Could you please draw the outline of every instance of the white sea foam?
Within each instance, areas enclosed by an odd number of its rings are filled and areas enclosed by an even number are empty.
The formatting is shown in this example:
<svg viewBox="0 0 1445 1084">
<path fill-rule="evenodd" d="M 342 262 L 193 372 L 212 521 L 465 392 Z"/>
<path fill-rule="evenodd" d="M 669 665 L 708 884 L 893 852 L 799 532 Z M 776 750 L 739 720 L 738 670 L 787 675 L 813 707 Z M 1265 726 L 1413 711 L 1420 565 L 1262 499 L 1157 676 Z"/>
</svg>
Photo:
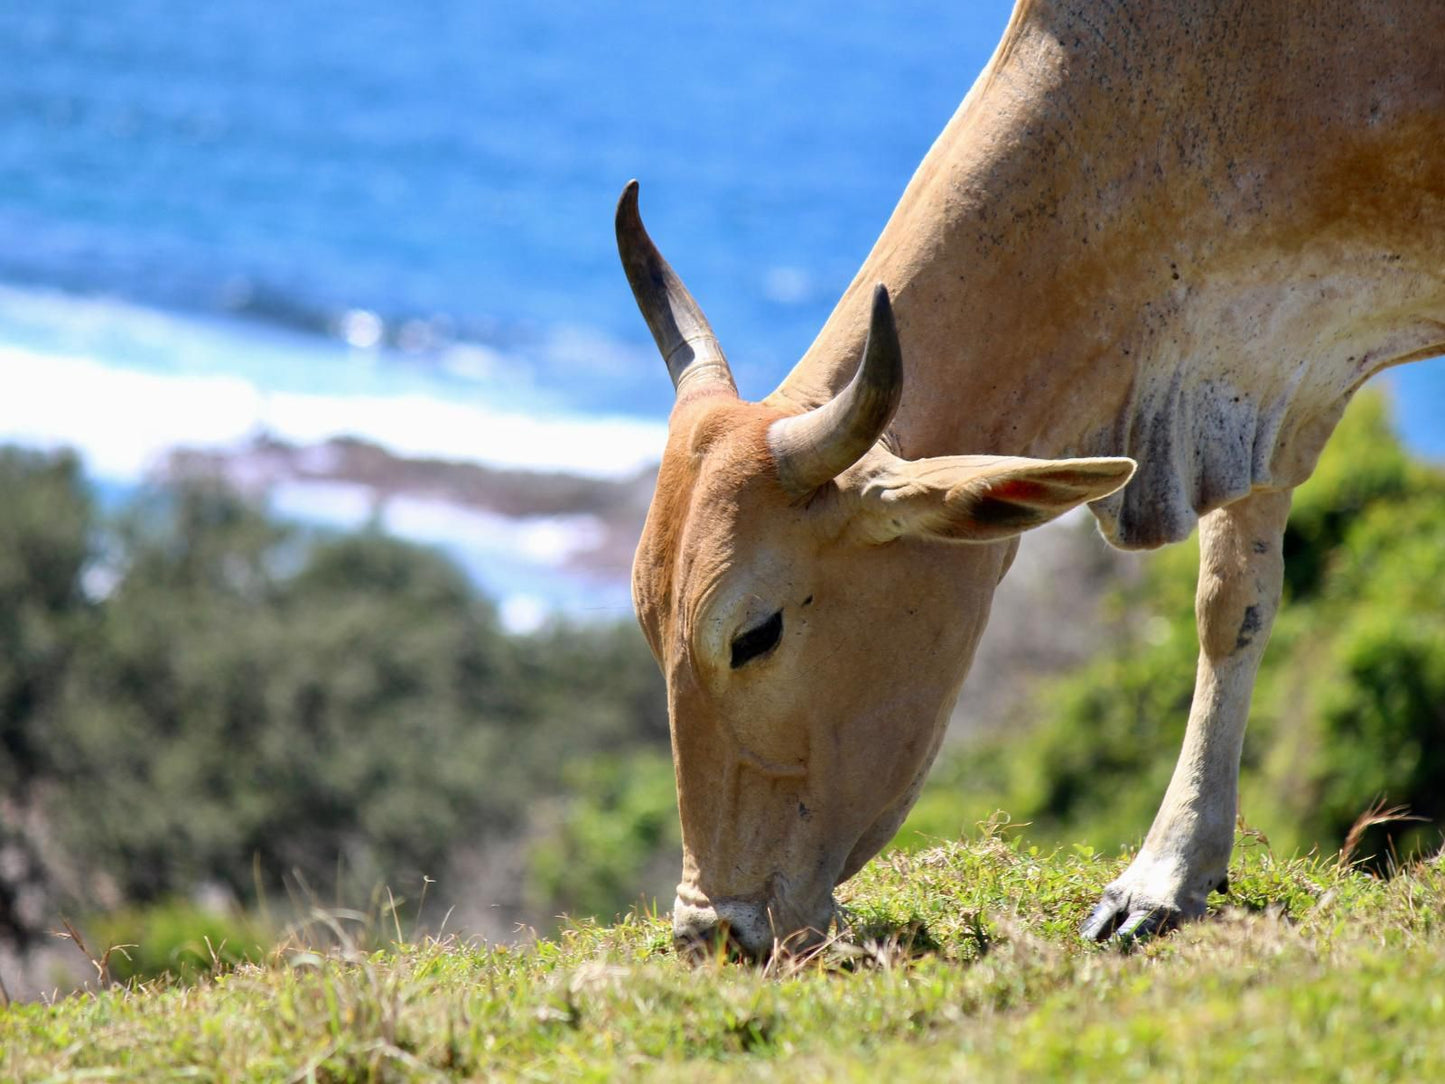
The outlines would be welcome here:
<svg viewBox="0 0 1445 1084">
<path fill-rule="evenodd" d="M 415 393 L 399 395 L 330 395 L 266 390 L 239 376 L 156 374 L 81 357 L 43 354 L 27 348 L 0 345 L 0 440 L 47 447 L 76 447 L 97 477 L 137 480 L 172 447 L 228 448 L 262 432 L 303 445 L 343 436 L 361 437 L 404 456 L 432 457 L 520 469 L 570 472 L 593 477 L 624 478 L 656 460 L 665 438 L 664 424 L 618 417 L 534 416 Z"/>
<path fill-rule="evenodd" d="M 541 628 L 552 614 L 552 610 L 545 601 L 533 595 L 525 594 L 513 594 L 505 597 L 499 605 L 498 614 L 501 623 L 508 631 L 518 634 L 528 634 Z"/>
<path fill-rule="evenodd" d="M 441 499 L 405 496 L 379 497 L 371 487 L 357 483 L 309 480 L 291 480 L 271 486 L 268 505 L 277 514 L 343 530 L 359 529 L 374 518 L 391 534 L 417 542 L 458 547 L 476 558 L 504 556 L 539 568 L 560 569 L 576 556 L 595 550 L 606 541 L 606 528 L 597 517 L 585 514 L 515 517 L 460 506 Z"/>
<path fill-rule="evenodd" d="M 386 365 L 383 349 L 356 350 L 338 342 L 234 321 L 197 318 L 151 310 L 103 298 L 85 298 L 0 286 L 0 442 L 76 449 L 95 478 L 125 484 L 141 481 L 174 448 L 233 449 L 262 434 L 306 446 L 312 469 L 326 468 L 324 442 L 345 435 L 368 440 L 400 455 L 608 478 L 625 477 L 656 461 L 665 440 L 664 422 L 571 413 L 543 406 L 548 398 L 531 391 L 526 364 L 486 348 L 456 345 L 444 352 L 441 379 L 409 364 Z M 511 630 L 528 631 L 557 611 L 579 616 L 622 616 L 629 608 L 625 583 L 594 580 L 566 568 L 570 559 L 601 544 L 603 525 L 588 515 L 515 519 L 433 501 L 398 496 L 382 502 L 367 485 L 295 480 L 270 487 L 270 507 L 282 516 L 345 530 L 376 520 L 394 535 L 444 548 L 498 603 L 500 618 Z M 561 337 L 583 351 L 582 337 L 568 332 Z M 232 468 L 245 471 L 244 456 Z"/>
<path fill-rule="evenodd" d="M 370 440 L 400 455 L 443 458 L 511 468 L 570 472 L 596 477 L 624 477 L 658 459 L 665 437 L 664 421 L 570 411 L 533 387 L 529 362 L 461 343 L 447 349 L 433 372 L 374 346 L 372 313 L 351 313 L 352 338 L 373 348 L 352 350 L 340 342 L 243 321 L 168 313 L 109 299 L 0 286 L 0 440 L 77 447 L 97 476 L 134 480 L 168 449 L 177 445 L 223 448 L 262 432 L 303 445 L 348 435 Z M 627 366 L 616 345 L 563 327 L 556 336 L 590 358 L 593 366 Z"/>
<path fill-rule="evenodd" d="M 492 513 L 461 508 L 441 500 L 397 496 L 386 502 L 381 520 L 391 533 L 416 541 L 456 545 L 480 554 L 490 552 L 513 555 L 533 565 L 552 568 L 559 567 L 574 556 L 596 548 L 605 540 L 605 528 L 594 516 L 584 515 L 511 518 Z"/>
<path fill-rule="evenodd" d="M 512 518 L 457 506 L 443 500 L 397 496 L 381 501 L 370 487 L 354 483 L 291 480 L 273 486 L 269 493 L 270 507 L 276 514 L 342 530 L 356 530 L 374 519 L 391 535 L 446 550 L 496 599 L 502 625 L 514 633 L 532 633 L 557 611 L 579 616 L 616 616 L 627 613 L 626 586 L 621 583 L 595 583 L 567 575 L 564 567 L 571 558 L 595 548 L 605 540 L 605 528 L 593 515 L 574 515 Z"/>
<path fill-rule="evenodd" d="M 0 440 L 45 447 L 71 446 L 82 454 L 90 470 L 99 477 L 118 480 L 138 480 L 162 453 L 177 445 L 213 446 L 236 443 L 258 429 L 263 397 L 251 383 L 230 376 L 173 377 L 114 368 L 83 358 L 37 356 L 31 351 L 0 345 Z"/>
<path fill-rule="evenodd" d="M 270 486 L 269 503 L 272 511 L 283 517 L 302 520 L 341 530 L 353 530 L 363 527 L 375 512 L 377 505 L 376 494 L 371 487 L 358 483 L 308 480 L 283 482 Z"/>
<path fill-rule="evenodd" d="M 267 430 L 294 442 L 313 443 L 344 435 L 362 436 L 402 455 L 472 461 L 494 466 L 543 471 L 562 471 L 596 477 L 622 478 L 633 474 L 658 458 L 666 435 L 664 424 L 615 417 L 537 416 L 494 410 L 478 405 L 446 402 L 420 393 L 395 396 L 327 396 L 273 393 L 264 397 L 262 422 Z"/>
</svg>

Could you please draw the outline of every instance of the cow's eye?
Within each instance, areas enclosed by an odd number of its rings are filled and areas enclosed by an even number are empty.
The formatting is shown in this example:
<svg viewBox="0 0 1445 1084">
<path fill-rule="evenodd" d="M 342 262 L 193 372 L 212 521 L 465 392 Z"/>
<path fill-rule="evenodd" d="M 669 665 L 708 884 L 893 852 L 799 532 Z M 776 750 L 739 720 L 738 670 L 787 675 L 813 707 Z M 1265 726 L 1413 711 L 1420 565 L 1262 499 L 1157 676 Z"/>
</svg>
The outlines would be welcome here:
<svg viewBox="0 0 1445 1084">
<path fill-rule="evenodd" d="M 753 659 L 763 656 L 775 648 L 780 640 L 783 627 L 783 616 L 781 610 L 772 615 L 759 625 L 738 635 L 731 643 L 731 668 L 737 669 Z"/>
</svg>

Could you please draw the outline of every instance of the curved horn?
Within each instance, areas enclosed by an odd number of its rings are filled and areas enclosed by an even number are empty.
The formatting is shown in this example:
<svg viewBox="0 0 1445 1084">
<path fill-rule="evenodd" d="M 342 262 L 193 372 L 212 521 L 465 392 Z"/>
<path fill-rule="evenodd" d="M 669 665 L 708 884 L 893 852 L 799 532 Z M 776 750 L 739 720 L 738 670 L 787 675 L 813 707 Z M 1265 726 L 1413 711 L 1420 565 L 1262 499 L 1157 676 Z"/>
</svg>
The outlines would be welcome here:
<svg viewBox="0 0 1445 1084">
<path fill-rule="evenodd" d="M 782 419 L 770 426 L 769 440 L 784 487 L 798 495 L 805 494 L 828 482 L 859 460 L 877 441 L 893 417 L 902 395 L 903 375 L 901 352 L 888 292 L 881 283 L 875 287 L 869 330 L 861 365 L 848 385 L 828 402 L 804 414 Z"/>
<path fill-rule="evenodd" d="M 659 252 L 643 226 L 638 207 L 638 182 L 634 179 L 627 184 L 618 201 L 615 223 L 619 254 L 637 304 L 666 363 L 675 389 L 680 392 L 685 379 L 690 388 L 721 384 L 736 396 L 736 390 L 727 360 L 705 316 L 683 283 Z"/>
</svg>

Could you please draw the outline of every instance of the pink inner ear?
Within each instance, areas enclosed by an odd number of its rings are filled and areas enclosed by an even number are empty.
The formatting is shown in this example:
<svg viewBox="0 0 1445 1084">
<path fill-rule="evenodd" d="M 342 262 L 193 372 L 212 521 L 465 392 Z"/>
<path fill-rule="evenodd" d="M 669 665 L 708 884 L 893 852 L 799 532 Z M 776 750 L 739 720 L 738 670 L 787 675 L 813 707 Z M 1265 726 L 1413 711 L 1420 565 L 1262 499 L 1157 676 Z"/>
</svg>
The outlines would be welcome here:
<svg viewBox="0 0 1445 1084">
<path fill-rule="evenodd" d="M 989 496 L 994 499 L 1026 503 L 1043 503 L 1047 497 L 1050 488 L 1041 483 L 1022 479 L 1011 479 L 990 487 Z"/>
</svg>

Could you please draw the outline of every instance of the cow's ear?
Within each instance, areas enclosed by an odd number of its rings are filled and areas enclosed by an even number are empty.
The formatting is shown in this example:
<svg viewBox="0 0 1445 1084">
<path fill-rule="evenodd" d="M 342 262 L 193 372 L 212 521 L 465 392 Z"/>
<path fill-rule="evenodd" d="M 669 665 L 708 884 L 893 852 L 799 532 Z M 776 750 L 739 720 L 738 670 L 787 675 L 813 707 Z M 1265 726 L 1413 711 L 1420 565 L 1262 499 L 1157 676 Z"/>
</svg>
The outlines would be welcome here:
<svg viewBox="0 0 1445 1084">
<path fill-rule="evenodd" d="M 1130 458 L 1102 458 L 1043 460 L 1010 457 L 952 456 L 909 461 L 890 457 L 859 472 L 853 483 L 860 502 L 855 527 L 866 540 L 879 543 L 903 537 L 927 537 L 955 541 L 991 542 L 1009 538 L 1046 522 L 1079 505 L 1105 497 L 1127 483 L 1137 464 Z"/>
</svg>

